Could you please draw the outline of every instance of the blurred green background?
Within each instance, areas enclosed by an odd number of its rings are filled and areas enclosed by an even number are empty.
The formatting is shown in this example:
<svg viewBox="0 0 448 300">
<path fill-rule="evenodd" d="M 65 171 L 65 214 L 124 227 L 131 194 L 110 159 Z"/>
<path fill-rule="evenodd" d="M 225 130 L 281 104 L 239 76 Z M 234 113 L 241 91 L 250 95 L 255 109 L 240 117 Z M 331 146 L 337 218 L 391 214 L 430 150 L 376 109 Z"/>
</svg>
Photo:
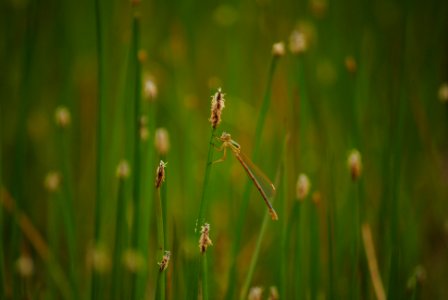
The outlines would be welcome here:
<svg viewBox="0 0 448 300">
<path fill-rule="evenodd" d="M 278 187 L 274 203 L 280 221 L 267 223 L 250 286 L 264 286 L 266 298 L 271 286 L 276 286 L 282 299 L 376 299 L 360 229 L 363 222 L 371 227 L 382 284 L 389 299 L 447 299 L 448 251 L 448 1 L 302 1 L 144 1 L 134 6 L 128 1 L 99 1 L 101 57 L 97 57 L 97 20 L 94 1 L 6 0 L 0 3 L 1 195 L 1 299 L 31 299 L 88 298 L 96 288 L 96 298 L 113 299 L 113 267 L 96 268 L 91 253 L 103 248 L 106 261 L 115 253 L 117 204 L 122 186 L 125 205 L 126 224 L 122 249 L 133 247 L 132 236 L 136 233 L 135 214 L 140 216 L 138 251 L 144 260 L 142 270 L 134 272 L 123 267 L 119 298 L 153 298 L 158 278 L 154 181 L 156 167 L 160 159 L 168 161 L 163 193 L 166 246 L 173 253 L 167 275 L 166 299 L 195 299 L 200 292 L 198 236 L 195 230 L 203 189 L 209 205 L 205 218 L 210 225 L 213 244 L 207 251 L 209 295 L 210 299 L 239 298 L 267 209 L 253 187 L 247 211 L 242 205 L 247 176 L 231 153 L 226 161 L 212 166 L 207 189 L 203 188 L 210 134 L 210 98 L 221 86 L 227 103 L 216 136 L 228 131 L 250 158 L 257 143 L 261 145 L 254 161 Z M 51 262 L 41 256 L 22 228 L 18 211 L 25 213 L 55 257 Z M 134 157 L 139 118 L 135 118 L 135 100 L 141 101 L 141 115 L 146 116 L 149 139 L 141 141 L 139 160 Z M 356 182 L 351 179 L 347 158 L 351 149 L 358 149 L 362 157 L 362 175 Z M 157 152 L 154 146 L 155 128 L 167 128 L 171 146 L 166 156 Z M 299 173 L 307 174 L 311 182 L 311 194 L 302 202 L 297 201 L 296 184 Z M 289 38 L 294 29 L 302 33 L 307 45 L 305 52 L 293 55 L 289 50 Z M 56 194 L 45 189 L 44 180 L 50 171 L 62 172 L 62 186 Z M 55 109 L 61 106 L 68 107 L 72 120 L 63 130 L 55 123 Z M 157 85 L 157 97 L 149 100 L 138 94 L 148 77 Z M 130 177 L 120 186 L 116 168 L 123 158 L 130 163 Z M 57 264 L 66 278 L 71 278 L 66 293 L 62 292 L 52 271 Z M 263 99 L 269 104 L 262 134 L 255 134 Z M 287 51 L 283 57 L 273 58 L 271 45 L 282 40 Z M 23 257 L 32 258 L 33 272 L 23 274 L 20 262 Z M 134 200 L 136 182 L 140 183 L 140 203 Z M 145 51 L 147 57 L 138 64 L 135 53 Z M 99 87 L 98 58 L 101 64 L 103 86 Z M 134 277 L 138 278 L 137 296 L 132 293 Z M 97 126 L 100 115 L 102 136 L 98 141 Z M 133 17 L 138 15 L 139 29 L 133 29 Z M 12 200 L 17 209 L 6 209 Z M 98 107 L 99 92 L 104 102 Z M 134 173 L 137 161 L 141 172 Z M 272 70 L 272 86 L 267 78 Z M 98 189 L 98 167 L 101 181 Z"/>
</svg>

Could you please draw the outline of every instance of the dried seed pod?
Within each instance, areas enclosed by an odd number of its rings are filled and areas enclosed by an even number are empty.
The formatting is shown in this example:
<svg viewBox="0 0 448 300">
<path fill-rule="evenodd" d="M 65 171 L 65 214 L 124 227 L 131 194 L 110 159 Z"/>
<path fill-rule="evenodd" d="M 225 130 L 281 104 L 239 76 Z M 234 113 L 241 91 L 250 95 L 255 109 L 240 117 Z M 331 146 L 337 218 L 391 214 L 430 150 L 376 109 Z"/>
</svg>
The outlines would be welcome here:
<svg viewBox="0 0 448 300">
<path fill-rule="evenodd" d="M 219 88 L 218 90 L 212 98 L 211 105 L 211 115 L 209 120 L 211 123 L 213 128 L 217 128 L 217 127 L 221 121 L 221 116 L 222 112 L 225 107 L 225 102 L 224 95 L 226 94 L 222 93 L 222 88 Z"/>
<path fill-rule="evenodd" d="M 63 106 L 60 106 L 56 109 L 55 114 L 55 120 L 57 125 L 62 128 L 65 128 L 70 125 L 71 121 L 71 117 L 70 112 L 67 107 Z"/>
<path fill-rule="evenodd" d="M 166 155 L 168 152 L 170 148 L 170 144 L 169 135 L 168 131 L 164 128 L 158 128 L 155 132 L 155 147 L 157 151 L 160 155 Z"/>
<path fill-rule="evenodd" d="M 302 200 L 304 200 L 307 196 L 309 193 L 311 186 L 310 180 L 309 179 L 307 175 L 302 173 L 302 174 L 299 175 L 296 186 L 296 195 L 297 199 Z"/>
<path fill-rule="evenodd" d="M 285 55 L 285 46 L 283 42 L 279 42 L 274 44 L 273 45 L 272 50 L 272 54 L 276 57 L 281 57 Z"/>
<path fill-rule="evenodd" d="M 349 154 L 347 163 L 350 170 L 351 176 L 353 181 L 355 181 L 361 176 L 362 170 L 362 166 L 361 155 L 359 151 L 355 149 L 353 149 Z"/>
<path fill-rule="evenodd" d="M 50 192 L 54 192 L 58 190 L 60 186 L 61 182 L 61 176 L 59 172 L 55 171 L 52 171 L 48 173 L 45 178 L 44 183 L 45 188 Z"/>
<path fill-rule="evenodd" d="M 120 179 L 125 179 L 129 177 L 130 173 L 130 169 L 129 164 L 126 160 L 122 160 L 119 164 L 116 171 L 117 177 Z"/>
<path fill-rule="evenodd" d="M 156 177 L 155 184 L 156 188 L 160 188 L 161 184 L 165 181 L 165 168 L 167 164 L 161 160 L 158 167 L 157 168 L 156 173 Z"/>
<path fill-rule="evenodd" d="M 206 223 L 202 226 L 201 227 L 201 233 L 199 241 L 199 245 L 200 251 L 203 255 L 205 253 L 208 247 L 208 246 L 212 246 L 213 244 L 209 236 L 210 229 L 210 225 L 207 223 Z"/>
<path fill-rule="evenodd" d="M 162 261 L 158 263 L 159 267 L 159 271 L 161 272 L 167 269 L 169 264 L 171 254 L 170 251 L 165 251 L 165 255 L 163 256 Z"/>
</svg>

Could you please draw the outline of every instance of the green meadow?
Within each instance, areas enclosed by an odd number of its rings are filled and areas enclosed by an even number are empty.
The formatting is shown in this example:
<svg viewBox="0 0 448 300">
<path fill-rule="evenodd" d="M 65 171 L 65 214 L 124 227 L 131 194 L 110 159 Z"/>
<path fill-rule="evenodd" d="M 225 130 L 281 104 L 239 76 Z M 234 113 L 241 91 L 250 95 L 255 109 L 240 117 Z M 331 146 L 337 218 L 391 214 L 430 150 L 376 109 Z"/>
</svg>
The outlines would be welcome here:
<svg viewBox="0 0 448 300">
<path fill-rule="evenodd" d="M 448 299 L 448 33 L 448 1 L 384 0 L 367 1 L 291 0 L 224 1 L 160 0 L 105 1 L 3 0 L 0 9 L 0 299 L 226 299 L 355 299 Z"/>
</svg>

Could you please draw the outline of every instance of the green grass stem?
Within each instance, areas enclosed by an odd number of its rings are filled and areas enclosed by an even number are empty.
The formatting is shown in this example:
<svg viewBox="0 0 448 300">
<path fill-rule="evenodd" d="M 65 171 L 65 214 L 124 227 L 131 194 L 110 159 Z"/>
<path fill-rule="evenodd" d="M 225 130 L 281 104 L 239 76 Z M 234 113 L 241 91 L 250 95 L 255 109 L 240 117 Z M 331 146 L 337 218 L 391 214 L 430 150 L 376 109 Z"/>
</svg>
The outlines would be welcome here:
<svg viewBox="0 0 448 300">
<path fill-rule="evenodd" d="M 3 104 L 4 103 L 0 102 L 0 157 L 0 203 L 3 203 L 3 194 L 1 191 L 3 188 L 3 145 Z M 4 247 L 0 247 L 0 295 L 5 295 L 5 277 L 4 273 L 5 269 L 4 262 Z M 3 233 L 4 229 L 4 221 L 3 210 L 4 209 L 0 208 L 0 241 L 4 241 Z"/>
<path fill-rule="evenodd" d="M 103 207 L 103 167 L 104 139 L 103 141 L 104 129 L 105 109 L 104 88 L 105 90 L 104 73 L 104 62 L 103 43 L 102 20 L 101 5 L 100 0 L 95 0 L 94 4 L 96 33 L 97 66 L 97 111 L 96 134 L 96 179 L 95 194 L 96 196 L 94 218 L 94 246 L 95 248 L 100 241 L 101 214 Z M 91 279 L 91 299 L 93 300 L 102 298 L 101 297 L 99 286 L 99 275 L 94 270 Z"/>
<path fill-rule="evenodd" d="M 62 172 L 62 189 L 63 197 L 59 197 L 58 201 L 57 201 L 60 206 L 59 213 L 62 217 L 65 229 L 65 233 L 64 235 L 67 239 L 69 262 L 69 270 L 71 286 L 73 291 L 74 298 L 79 298 L 79 289 L 78 282 L 79 280 L 77 268 L 78 264 L 77 249 L 77 233 L 75 224 L 74 205 L 74 201 L 71 170 L 70 163 L 70 158 L 68 148 L 67 131 L 63 128 L 57 128 L 58 133 L 58 137 L 57 137 L 59 145 L 58 147 L 60 159 L 60 163 Z"/>
<path fill-rule="evenodd" d="M 208 153 L 204 177 L 202 194 L 199 213 L 197 220 L 196 219 L 195 231 L 199 237 L 200 232 L 199 227 L 206 222 L 206 215 L 208 207 L 207 199 L 208 185 L 213 158 L 214 148 L 214 140 L 216 128 L 212 127 L 210 136 Z"/>
<path fill-rule="evenodd" d="M 158 254 L 157 255 L 158 261 L 161 261 L 164 255 L 165 248 L 164 233 L 163 217 L 162 204 L 162 199 L 160 189 L 157 189 L 156 194 L 156 209 L 157 231 L 157 241 L 158 245 L 157 249 Z M 157 290 L 157 299 L 161 300 L 165 300 L 166 276 L 167 269 L 163 271 L 159 272 L 159 276 Z"/>
<path fill-rule="evenodd" d="M 139 239 L 141 228 L 141 187 L 142 173 L 141 169 L 142 155 L 142 147 L 140 135 L 140 126 L 142 114 L 141 74 L 141 64 L 138 58 L 138 53 L 140 45 L 140 20 L 138 16 L 134 15 L 132 23 L 132 48 L 131 52 L 133 57 L 135 69 L 134 82 L 134 116 L 133 120 L 134 126 L 134 143 L 133 170 L 134 178 L 132 195 L 134 212 L 134 223 L 132 229 L 132 247 L 140 252 Z M 140 297 L 141 290 L 139 290 L 138 283 L 138 278 L 141 274 L 134 274 L 132 280 L 131 299 L 136 299 Z"/>
<path fill-rule="evenodd" d="M 212 127 L 210 136 L 208 153 L 204 178 L 201 202 L 200 207 L 198 219 L 196 220 L 195 231 L 198 238 L 200 235 L 200 226 L 205 223 L 208 206 L 208 200 L 207 196 L 208 190 L 208 186 L 210 175 L 211 168 L 213 160 L 214 146 L 214 140 L 216 128 Z M 202 279 L 198 275 L 198 287 L 201 282 L 202 287 L 201 291 L 203 297 L 208 297 L 208 284 L 206 276 L 208 276 L 207 267 L 207 261 L 204 254 L 200 259 L 200 263 L 202 272 L 199 272 L 198 268 L 198 274 L 202 273 Z M 207 300 L 209 298 L 203 298 L 203 300 Z"/>
<path fill-rule="evenodd" d="M 351 201 L 350 205 L 352 209 L 352 214 L 351 212 L 352 220 L 352 229 L 353 233 L 352 248 L 352 260 L 351 283 L 351 287 L 350 291 L 351 295 L 350 298 L 354 300 L 359 298 L 359 294 L 360 282 L 358 274 L 360 265 L 359 262 L 360 255 L 359 254 L 359 248 L 361 231 L 360 226 L 360 213 L 359 184 L 358 180 L 353 183 Z"/>
<path fill-rule="evenodd" d="M 120 176 L 118 184 L 117 209 L 116 213 L 115 238 L 112 271 L 112 294 L 113 299 L 122 299 L 122 290 L 121 279 L 123 274 L 122 261 L 123 251 L 123 247 L 126 243 L 126 234 L 127 230 L 125 217 L 126 208 L 125 178 Z"/>
<path fill-rule="evenodd" d="M 206 252 L 201 255 L 202 267 L 202 275 L 201 277 L 202 287 L 201 291 L 202 295 L 202 300 L 207 300 L 209 299 L 209 295 L 208 276 L 208 269 L 207 258 L 207 254 Z"/>
<path fill-rule="evenodd" d="M 318 205 L 321 204 L 309 203 L 311 205 L 310 218 L 310 299 L 313 300 L 317 299 L 319 290 L 319 271 L 320 267 L 319 260 L 320 253 L 319 232 L 319 224 Z"/>
<path fill-rule="evenodd" d="M 239 298 L 241 300 L 246 300 L 250 286 L 258 259 L 261 247 L 266 230 L 268 225 L 271 221 L 270 214 L 266 212 L 262 222 L 256 243 L 255 248 L 252 254 L 250 263 L 248 271 L 246 277 L 242 286 Z"/>
<path fill-rule="evenodd" d="M 258 236 L 255 248 L 253 253 L 251 257 L 249 268 L 240 293 L 239 299 L 242 300 L 246 299 L 250 286 L 258 259 L 261 247 L 264 237 L 268 223 L 272 222 L 269 212 L 267 211 L 263 219 Z M 287 148 L 288 138 L 286 137 L 283 144 L 282 155 L 281 161 L 279 163 L 277 177 L 275 181 L 275 185 L 278 186 L 280 182 L 282 182 L 282 186 L 277 196 L 285 203 L 285 188 L 284 184 L 285 180 L 286 148 Z M 285 289 L 286 285 L 285 278 L 287 258 L 280 258 L 280 266 L 281 270 L 280 287 Z M 287 229 L 286 224 L 286 217 L 282 229 L 281 244 L 280 249 L 283 257 L 285 256 L 286 238 Z M 285 291 L 280 291 L 281 294 L 285 295 Z M 283 209 L 283 213 L 286 214 L 286 209 Z M 271 203 L 273 203 L 275 199 L 271 199 Z"/>
</svg>

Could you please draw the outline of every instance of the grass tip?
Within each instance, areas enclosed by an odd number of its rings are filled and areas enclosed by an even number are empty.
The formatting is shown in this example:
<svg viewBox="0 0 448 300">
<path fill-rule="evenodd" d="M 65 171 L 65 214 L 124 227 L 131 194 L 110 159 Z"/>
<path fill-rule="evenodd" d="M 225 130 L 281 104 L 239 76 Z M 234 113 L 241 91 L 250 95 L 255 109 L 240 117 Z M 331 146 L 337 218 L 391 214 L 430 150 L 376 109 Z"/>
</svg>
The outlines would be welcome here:
<svg viewBox="0 0 448 300">
<path fill-rule="evenodd" d="M 319 191 L 315 191 L 314 193 L 313 191 L 312 198 L 311 196 L 312 202 L 317 206 L 318 204 L 319 206 L 322 201 L 322 196 L 320 192 Z"/>
<path fill-rule="evenodd" d="M 162 272 L 168 268 L 169 263 L 171 255 L 171 252 L 169 251 L 165 251 L 165 253 L 162 258 L 161 262 L 156 263 L 159 265 L 159 271 Z"/>
<path fill-rule="evenodd" d="M 349 55 L 345 59 L 345 64 L 346 70 L 350 73 L 354 74 L 355 73 L 357 69 L 357 65 L 356 61 L 354 57 Z"/>
<path fill-rule="evenodd" d="M 355 181 L 361 176 L 362 170 L 362 164 L 361 155 L 359 151 L 355 149 L 354 149 L 350 151 L 347 162 L 351 175 L 353 181 Z"/>
<path fill-rule="evenodd" d="M 147 51 L 143 49 L 140 49 L 137 54 L 138 59 L 140 63 L 145 63 L 147 59 Z"/>
<path fill-rule="evenodd" d="M 211 107 L 211 115 L 209 121 L 210 121 L 213 128 L 217 128 L 217 127 L 221 121 L 221 116 L 222 112 L 225 107 L 225 100 L 224 98 L 225 94 L 223 93 L 221 88 L 218 88 L 217 92 L 212 96 Z"/>
<path fill-rule="evenodd" d="M 272 52 L 273 56 L 277 57 L 281 57 L 285 55 L 285 46 L 283 42 L 277 42 L 279 43 L 274 43 L 272 47 Z"/>
<path fill-rule="evenodd" d="M 303 32 L 297 29 L 296 29 L 294 30 L 293 30 L 289 38 L 289 49 L 292 54 L 297 55 L 304 53 L 307 49 L 308 48 L 308 44 L 306 36 Z"/>
<path fill-rule="evenodd" d="M 144 99 L 151 101 L 154 101 L 156 98 L 158 94 L 158 90 L 157 86 L 155 82 L 152 78 L 149 77 L 145 79 L 144 84 L 144 89 L 143 87 L 144 95 Z"/>
<path fill-rule="evenodd" d="M 100 273 L 106 273 L 110 271 L 111 265 L 111 261 L 110 256 L 107 250 L 107 249 L 102 246 L 98 246 L 91 248 L 88 254 L 87 259 L 88 264 L 92 267 L 95 272 Z"/>
<path fill-rule="evenodd" d="M 155 184 L 156 188 L 160 188 L 161 184 L 165 181 L 165 168 L 167 164 L 161 160 L 160 161 L 156 171 L 156 177 Z"/>
<path fill-rule="evenodd" d="M 166 128 L 157 128 L 155 132 L 155 147 L 159 155 L 166 155 L 170 149 L 170 145 L 169 134 Z"/>
<path fill-rule="evenodd" d="M 268 300 L 278 300 L 279 298 L 279 294 L 278 290 L 276 286 L 271 286 L 269 290 L 269 295 Z"/>
<path fill-rule="evenodd" d="M 310 5 L 310 9 L 314 16 L 319 18 L 323 18 L 325 15 L 328 8 L 328 4 L 327 0 L 311 0 L 309 4 Z"/>
<path fill-rule="evenodd" d="M 448 101 L 448 83 L 443 83 L 440 87 L 438 92 L 439 100 L 443 103 L 447 103 Z"/>
<path fill-rule="evenodd" d="M 56 171 L 50 171 L 45 177 L 44 182 L 44 186 L 49 192 L 53 192 L 57 191 L 60 187 L 61 182 L 62 178 L 60 173 Z"/>
<path fill-rule="evenodd" d="M 16 269 L 19 275 L 24 278 L 28 278 L 32 276 L 34 272 L 34 263 L 31 257 L 27 254 L 23 254 L 17 259 L 16 264 Z"/>
<path fill-rule="evenodd" d="M 209 236 L 210 229 L 210 225 L 207 223 L 203 223 L 205 224 L 201 226 L 201 234 L 199 240 L 199 248 L 201 253 L 204 254 L 206 251 L 208 247 L 213 245 L 212 241 Z"/>
<path fill-rule="evenodd" d="M 125 179 L 129 177 L 130 173 L 130 168 L 129 164 L 126 160 L 122 160 L 119 164 L 116 171 L 116 174 L 119 179 Z"/>
<path fill-rule="evenodd" d="M 301 173 L 298 177 L 298 179 L 296 185 L 296 196 L 298 200 L 303 201 L 308 195 L 311 187 L 311 183 L 307 175 L 303 173 Z"/>
<path fill-rule="evenodd" d="M 252 287 L 249 292 L 248 296 L 248 300 L 261 300 L 262 298 L 263 292 L 263 288 L 258 286 L 254 287 Z"/>
<path fill-rule="evenodd" d="M 55 121 L 58 126 L 62 128 L 65 128 L 69 126 L 71 122 L 71 116 L 70 112 L 67 107 L 63 106 L 60 106 L 56 108 L 55 113 Z"/>
<path fill-rule="evenodd" d="M 132 273 L 137 273 L 143 271 L 145 267 L 145 259 L 141 253 L 133 249 L 128 249 L 123 253 L 122 262 L 126 269 Z"/>
</svg>

